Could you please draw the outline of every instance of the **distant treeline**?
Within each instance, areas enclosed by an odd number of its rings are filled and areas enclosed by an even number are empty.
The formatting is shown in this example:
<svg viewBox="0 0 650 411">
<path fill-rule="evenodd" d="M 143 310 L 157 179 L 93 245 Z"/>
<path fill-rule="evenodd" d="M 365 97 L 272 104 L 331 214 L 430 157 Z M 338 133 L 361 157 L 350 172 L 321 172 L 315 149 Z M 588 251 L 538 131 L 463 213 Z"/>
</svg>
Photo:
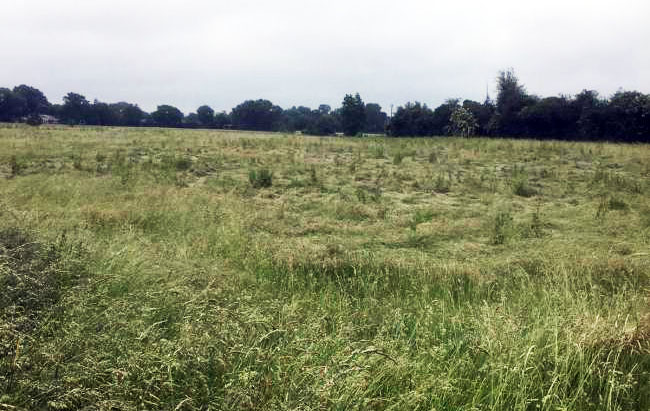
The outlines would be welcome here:
<svg viewBox="0 0 650 411">
<path fill-rule="evenodd" d="M 340 108 L 333 109 L 324 103 L 316 109 L 302 106 L 284 109 L 265 99 L 248 100 L 235 107 L 229 112 L 216 112 L 207 105 L 200 106 L 195 112 L 184 115 L 176 106 L 160 105 L 153 113 L 147 113 L 134 104 L 123 102 L 114 103 L 90 102 L 82 95 L 69 92 L 63 99 L 63 104 L 51 104 L 40 90 L 26 85 L 0 89 L 0 122 L 26 122 L 34 125 L 53 121 L 73 125 L 150 126 L 200 128 L 222 128 L 246 130 L 295 132 L 317 135 L 332 135 L 340 132 L 350 136 L 365 133 L 385 133 L 391 136 L 494 136 L 551 139 L 636 141 L 650 142 L 650 95 L 634 91 L 620 91 L 607 98 L 601 98 L 595 90 L 584 90 L 575 96 L 541 97 L 527 93 L 512 70 L 501 71 L 497 78 L 497 93 L 495 101 L 488 97 L 482 102 L 469 100 L 449 99 L 435 109 L 417 102 L 398 107 L 391 119 L 376 103 L 364 103 L 359 94 L 345 96 Z"/>
</svg>

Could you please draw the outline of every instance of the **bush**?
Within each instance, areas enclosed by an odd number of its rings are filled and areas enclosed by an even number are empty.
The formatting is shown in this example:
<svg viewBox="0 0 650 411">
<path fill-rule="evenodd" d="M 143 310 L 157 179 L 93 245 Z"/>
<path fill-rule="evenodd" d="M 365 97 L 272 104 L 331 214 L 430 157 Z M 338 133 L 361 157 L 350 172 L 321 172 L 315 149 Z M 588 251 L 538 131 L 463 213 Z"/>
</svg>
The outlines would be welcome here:
<svg viewBox="0 0 650 411">
<path fill-rule="evenodd" d="M 515 179 L 512 183 L 513 193 L 516 195 L 523 197 L 529 197 L 533 196 L 537 194 L 537 192 L 534 188 L 530 187 L 527 177 L 522 176 Z"/>
<path fill-rule="evenodd" d="M 262 188 L 271 187 L 272 183 L 273 173 L 267 169 L 263 168 L 258 171 L 253 169 L 249 171 L 249 182 L 253 188 Z"/>
<path fill-rule="evenodd" d="M 40 126 L 42 123 L 42 121 L 39 115 L 31 114 L 33 115 L 28 116 L 25 123 L 31 126 Z"/>
<path fill-rule="evenodd" d="M 192 165 L 192 160 L 188 158 L 180 157 L 182 158 L 176 158 L 174 161 L 174 165 L 177 171 L 185 171 L 190 169 Z"/>
</svg>

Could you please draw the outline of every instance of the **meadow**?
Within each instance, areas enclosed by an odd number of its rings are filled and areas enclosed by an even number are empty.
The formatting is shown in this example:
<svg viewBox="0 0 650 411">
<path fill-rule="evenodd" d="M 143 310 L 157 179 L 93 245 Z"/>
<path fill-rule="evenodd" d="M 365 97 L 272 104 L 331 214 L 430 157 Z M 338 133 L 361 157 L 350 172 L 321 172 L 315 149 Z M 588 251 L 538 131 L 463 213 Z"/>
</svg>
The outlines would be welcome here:
<svg viewBox="0 0 650 411">
<path fill-rule="evenodd" d="M 345 138 L 220 131 L 143 128 L 39 127 L 0 125 L 0 409 L 193 409 L 590 410 L 650 410 L 650 149 L 649 145 L 472 138 Z"/>
</svg>

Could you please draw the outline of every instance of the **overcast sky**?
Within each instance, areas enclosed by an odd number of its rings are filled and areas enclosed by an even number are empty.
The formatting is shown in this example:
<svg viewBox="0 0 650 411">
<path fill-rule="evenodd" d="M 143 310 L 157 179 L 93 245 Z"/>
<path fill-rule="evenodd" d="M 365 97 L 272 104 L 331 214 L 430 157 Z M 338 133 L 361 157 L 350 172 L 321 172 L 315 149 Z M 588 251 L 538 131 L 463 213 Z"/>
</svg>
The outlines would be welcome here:
<svg viewBox="0 0 650 411">
<path fill-rule="evenodd" d="M 366 102 L 379 102 L 385 109 L 416 100 L 435 107 L 449 97 L 484 99 L 487 85 L 493 95 L 497 71 L 512 67 L 529 92 L 540 95 L 574 94 L 587 87 L 607 96 L 620 88 L 650 93 L 650 1 L 646 0 L 492 0 L 441 1 L 409 0 L 272 0 L 183 0 L 0 0 L 0 87 L 11 87 L 24 83 L 41 89 L 52 102 L 58 102 L 70 90 L 104 102 L 129 101 L 151 112 L 159 104 L 174 104 L 186 113 L 205 103 L 217 110 L 228 110 L 246 99 L 266 98 L 285 108 L 295 105 L 319 106 L 322 102 L 338 108 L 345 93 L 358 92 Z"/>
</svg>

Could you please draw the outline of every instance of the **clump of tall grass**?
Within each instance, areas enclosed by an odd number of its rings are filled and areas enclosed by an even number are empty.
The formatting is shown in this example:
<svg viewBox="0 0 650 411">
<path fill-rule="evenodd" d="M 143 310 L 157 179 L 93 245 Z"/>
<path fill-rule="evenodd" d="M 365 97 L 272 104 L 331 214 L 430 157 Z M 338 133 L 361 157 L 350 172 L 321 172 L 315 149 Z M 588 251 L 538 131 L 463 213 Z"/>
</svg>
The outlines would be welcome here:
<svg viewBox="0 0 650 411">
<path fill-rule="evenodd" d="M 396 165 L 400 165 L 402 162 L 405 156 L 405 155 L 402 151 L 398 151 L 394 154 L 393 159 L 393 164 Z"/>
<path fill-rule="evenodd" d="M 372 144 L 369 148 L 370 153 L 373 157 L 377 159 L 381 159 L 385 158 L 386 153 L 386 149 L 385 145 L 381 144 Z"/>
<path fill-rule="evenodd" d="M 440 193 L 449 193 L 451 190 L 452 182 L 451 177 L 445 177 L 444 173 L 439 173 L 435 179 L 433 188 L 435 192 Z"/>
<path fill-rule="evenodd" d="M 18 176 L 23 168 L 23 165 L 20 163 L 15 155 L 11 155 L 9 162 L 10 170 L 10 177 L 14 177 Z"/>
<path fill-rule="evenodd" d="M 273 172 L 266 168 L 262 168 L 258 170 L 256 169 L 251 169 L 248 176 L 249 178 L 249 182 L 253 188 L 267 188 L 272 186 L 273 181 Z"/>
<path fill-rule="evenodd" d="M 621 211 L 625 211 L 629 210 L 629 206 L 627 202 L 622 198 L 618 196 L 612 195 L 605 195 L 600 197 L 597 208 L 595 218 L 603 218 L 610 210 Z"/>
<path fill-rule="evenodd" d="M 500 245 L 505 244 L 512 235 L 513 231 L 513 218 L 510 212 L 504 209 L 499 209 L 492 218 L 491 225 L 491 243 L 494 245 Z"/>
</svg>

